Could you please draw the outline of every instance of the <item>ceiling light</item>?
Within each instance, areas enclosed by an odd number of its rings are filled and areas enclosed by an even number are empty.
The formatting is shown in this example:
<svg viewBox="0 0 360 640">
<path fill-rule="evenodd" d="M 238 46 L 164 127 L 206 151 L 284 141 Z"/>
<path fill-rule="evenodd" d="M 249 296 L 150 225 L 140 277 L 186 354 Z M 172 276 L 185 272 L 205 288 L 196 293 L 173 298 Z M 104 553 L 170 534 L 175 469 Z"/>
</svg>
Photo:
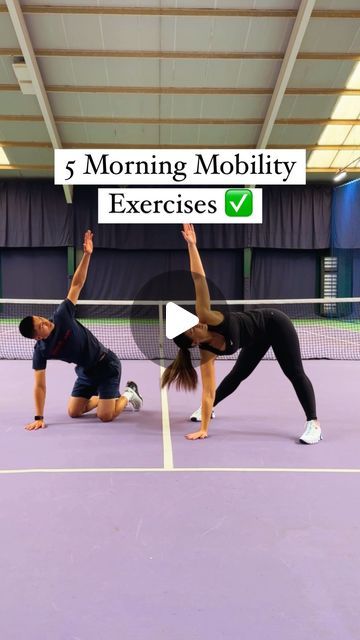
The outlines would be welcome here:
<svg viewBox="0 0 360 640">
<path fill-rule="evenodd" d="M 25 62 L 24 61 L 20 62 L 15 62 L 12 64 L 13 70 L 15 74 L 19 84 L 21 90 L 23 94 L 35 95 L 35 92 L 29 70 Z"/>
<path fill-rule="evenodd" d="M 344 167 L 338 170 L 334 177 L 334 180 L 335 182 L 339 182 L 343 180 L 347 175 L 347 173 L 346 169 L 352 165 L 360 160 L 360 156 L 359 156 Z"/>
<path fill-rule="evenodd" d="M 334 181 L 337 182 L 339 182 L 343 180 L 347 176 L 347 172 L 345 171 L 338 171 L 334 177 Z"/>
</svg>

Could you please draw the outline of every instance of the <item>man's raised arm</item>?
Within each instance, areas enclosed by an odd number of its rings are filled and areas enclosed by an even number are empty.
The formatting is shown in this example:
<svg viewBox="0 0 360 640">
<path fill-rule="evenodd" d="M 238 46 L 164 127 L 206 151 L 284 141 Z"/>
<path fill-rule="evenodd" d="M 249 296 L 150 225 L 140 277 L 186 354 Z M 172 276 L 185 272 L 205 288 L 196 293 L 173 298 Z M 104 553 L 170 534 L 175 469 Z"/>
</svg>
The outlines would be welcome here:
<svg viewBox="0 0 360 640">
<path fill-rule="evenodd" d="M 74 305 L 76 305 L 82 288 L 85 283 L 86 279 L 91 255 L 93 251 L 93 234 L 89 229 L 84 236 L 84 240 L 83 247 L 84 253 L 82 258 L 73 276 L 72 281 L 67 297 Z"/>
</svg>

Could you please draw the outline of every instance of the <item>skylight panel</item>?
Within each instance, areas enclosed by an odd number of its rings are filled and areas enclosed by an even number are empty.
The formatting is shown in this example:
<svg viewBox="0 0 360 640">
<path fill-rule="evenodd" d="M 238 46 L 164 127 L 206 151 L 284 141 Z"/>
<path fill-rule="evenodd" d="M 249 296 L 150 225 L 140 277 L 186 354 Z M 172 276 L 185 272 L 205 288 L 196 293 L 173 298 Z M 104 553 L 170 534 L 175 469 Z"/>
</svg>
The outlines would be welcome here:
<svg viewBox="0 0 360 640">
<path fill-rule="evenodd" d="M 10 163 L 5 152 L 1 146 L 0 148 L 0 165 L 9 165 Z"/>
</svg>

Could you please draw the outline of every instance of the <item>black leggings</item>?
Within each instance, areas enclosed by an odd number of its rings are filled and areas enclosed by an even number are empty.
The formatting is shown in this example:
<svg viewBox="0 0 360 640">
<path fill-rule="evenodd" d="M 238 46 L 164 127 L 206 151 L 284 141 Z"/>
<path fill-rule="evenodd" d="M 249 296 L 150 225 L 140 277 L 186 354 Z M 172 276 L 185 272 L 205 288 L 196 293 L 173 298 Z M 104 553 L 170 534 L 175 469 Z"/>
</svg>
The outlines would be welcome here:
<svg viewBox="0 0 360 640">
<path fill-rule="evenodd" d="M 235 391 L 242 381 L 246 379 L 254 370 L 270 347 L 272 347 L 276 358 L 284 374 L 288 377 L 292 384 L 306 415 L 307 420 L 316 419 L 316 405 L 313 387 L 303 368 L 298 337 L 295 328 L 286 314 L 277 310 L 267 310 L 264 320 L 266 330 L 265 337 L 248 346 L 243 347 L 233 368 L 220 384 L 216 391 L 214 406 Z"/>
</svg>

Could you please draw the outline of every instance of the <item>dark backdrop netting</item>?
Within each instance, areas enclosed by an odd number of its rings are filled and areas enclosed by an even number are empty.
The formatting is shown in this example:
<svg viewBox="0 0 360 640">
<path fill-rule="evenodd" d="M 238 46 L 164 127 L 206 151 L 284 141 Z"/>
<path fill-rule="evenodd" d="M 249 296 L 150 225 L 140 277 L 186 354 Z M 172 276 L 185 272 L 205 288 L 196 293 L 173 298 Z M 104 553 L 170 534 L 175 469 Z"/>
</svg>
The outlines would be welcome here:
<svg viewBox="0 0 360 640">
<path fill-rule="evenodd" d="M 179 224 L 141 225 L 97 224 L 97 187 L 75 187 L 73 205 L 66 205 L 62 187 L 53 185 L 51 181 L 0 180 L 0 247 L 48 247 L 82 246 L 84 231 L 89 228 L 94 230 L 97 248 L 111 249 L 140 250 L 184 249 L 183 239 L 179 231 Z M 200 249 L 241 249 L 245 247 L 253 247 L 291 249 L 322 249 L 330 246 L 330 232 L 332 189 L 328 187 L 307 185 L 300 187 L 263 187 L 263 224 L 255 225 L 197 225 L 198 240 Z"/>
<path fill-rule="evenodd" d="M 74 246 L 81 248 L 84 229 L 93 228 L 95 248 L 82 297 L 89 299 L 133 299 L 145 280 L 161 273 L 188 268 L 188 259 L 179 225 L 98 225 L 97 220 L 97 187 L 75 187 L 74 204 L 66 205 L 62 188 L 56 187 L 49 181 L 0 180 L 0 296 L 16 298 L 52 298 L 65 296 L 69 285 L 66 248 Z M 251 298 L 312 297 L 319 294 L 316 264 L 319 253 L 330 246 L 331 210 L 332 188 L 309 185 L 305 187 L 263 187 L 263 225 L 197 225 L 198 243 L 208 276 L 222 290 L 225 297 L 239 299 L 244 296 L 243 250 L 247 247 L 254 248 L 251 275 Z M 171 282 L 171 275 L 168 283 L 173 293 L 163 293 L 176 298 L 176 283 Z"/>
<path fill-rule="evenodd" d="M 319 273 L 319 257 L 324 251 L 296 250 L 254 249 L 252 252 L 250 285 L 250 299 L 262 299 L 267 298 L 276 299 L 305 298 L 314 298 L 318 295 Z"/>
<path fill-rule="evenodd" d="M 332 189 L 328 187 L 305 186 L 299 187 L 263 187 L 263 224 L 241 225 L 197 224 L 197 234 L 199 249 L 240 249 L 246 247 L 263 247 L 289 249 L 322 249 L 330 246 L 331 211 Z M 93 229 L 97 238 L 97 246 L 105 248 L 130 249 L 183 249 L 183 239 L 179 231 L 179 225 L 156 224 L 148 225 L 98 225 L 97 220 L 97 188 L 78 187 L 74 198 L 75 226 L 75 245 L 81 246 L 84 229 L 89 228 Z"/>
<path fill-rule="evenodd" d="M 281 309 L 293 320 L 299 336 L 303 359 L 321 359 L 360 360 L 360 298 L 347 299 L 323 299 L 296 301 L 227 301 L 228 309 L 235 311 L 268 307 Z M 77 306 L 77 318 L 94 333 L 105 346 L 112 349 L 121 359 L 135 359 L 172 360 L 176 355 L 177 349 L 172 340 L 165 339 L 165 303 L 161 306 L 158 301 L 152 303 L 132 304 L 127 301 L 80 301 Z M 0 303 L 0 359 L 32 359 L 34 341 L 22 337 L 18 330 L 18 323 L 23 316 L 35 314 L 50 318 L 60 301 L 14 301 L 4 298 Z M 134 339 L 131 323 L 137 321 L 137 331 L 143 332 L 143 339 L 147 344 L 147 357 L 138 346 L 138 338 Z M 192 357 L 199 360 L 199 351 L 193 348 Z M 190 311 L 194 312 L 194 304 L 183 305 Z M 271 350 L 267 353 L 266 358 L 275 358 Z M 214 303 L 213 308 L 221 308 L 221 300 L 218 304 Z M 223 358 L 235 359 L 237 354 Z"/>
<path fill-rule="evenodd" d="M 69 286 L 69 280 L 67 274 L 67 251 L 65 247 L 53 248 L 8 248 L 0 250 L 0 262 L 1 272 L 0 276 L 1 294 L 4 298 L 23 298 L 40 299 L 45 297 L 54 298 L 62 298 L 66 296 Z"/>
<path fill-rule="evenodd" d="M 0 247 L 14 248 L 19 247 L 25 248 L 30 247 L 65 247 L 73 244 L 73 223 L 72 208 L 66 204 L 62 186 L 55 186 L 51 181 L 27 180 L 8 180 L 0 182 Z"/>
<path fill-rule="evenodd" d="M 138 297 L 138 292 L 150 282 L 158 277 L 165 276 L 162 282 L 163 286 L 161 290 L 149 291 L 151 299 L 165 298 L 170 300 L 174 297 L 178 299 L 183 295 L 179 292 L 178 271 L 188 270 L 189 260 L 187 249 L 169 251 L 166 247 L 163 251 L 153 250 L 145 250 L 139 251 L 107 249 L 98 249 L 94 251 L 91 261 L 87 280 L 82 291 L 82 298 L 87 299 L 133 299 Z M 208 279 L 216 284 L 222 290 L 222 297 L 235 297 L 240 299 L 243 295 L 243 260 L 242 251 L 230 250 L 225 251 L 217 250 L 203 250 L 201 255 Z M 193 284 L 190 271 L 188 271 L 188 281 L 193 290 Z"/>
</svg>

